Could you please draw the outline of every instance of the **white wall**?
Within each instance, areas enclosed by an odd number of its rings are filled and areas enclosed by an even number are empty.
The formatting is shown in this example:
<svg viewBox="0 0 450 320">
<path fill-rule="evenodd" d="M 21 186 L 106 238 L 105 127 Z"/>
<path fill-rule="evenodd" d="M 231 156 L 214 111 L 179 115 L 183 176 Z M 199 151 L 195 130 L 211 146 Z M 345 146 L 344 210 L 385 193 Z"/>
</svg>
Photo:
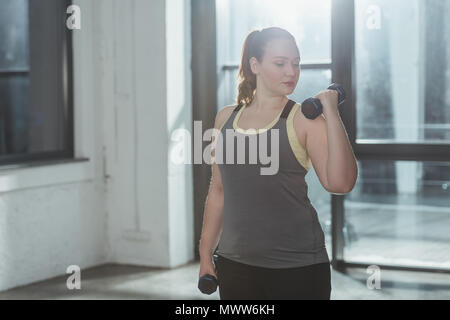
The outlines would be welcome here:
<svg viewBox="0 0 450 320">
<path fill-rule="evenodd" d="M 81 30 L 74 30 L 75 147 L 77 157 L 89 157 L 90 161 L 22 169 L 0 170 L 0 291 L 65 274 L 68 266 L 74 264 L 82 269 L 110 262 L 115 263 L 165 267 L 174 267 L 191 261 L 194 257 L 194 239 L 192 189 L 192 165 L 171 165 L 169 154 L 174 142 L 170 140 L 172 132 L 180 127 L 192 132 L 190 48 L 190 0 L 125 0 L 76 0 L 81 9 Z"/>
</svg>

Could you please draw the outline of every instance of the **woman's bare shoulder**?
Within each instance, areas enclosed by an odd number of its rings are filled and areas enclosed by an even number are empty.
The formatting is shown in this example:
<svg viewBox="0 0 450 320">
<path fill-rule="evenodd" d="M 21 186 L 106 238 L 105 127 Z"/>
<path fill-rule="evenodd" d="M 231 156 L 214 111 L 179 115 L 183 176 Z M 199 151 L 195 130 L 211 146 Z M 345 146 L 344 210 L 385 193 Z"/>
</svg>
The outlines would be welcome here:
<svg viewBox="0 0 450 320">
<path fill-rule="evenodd" d="M 229 105 L 224 107 L 217 113 L 215 123 L 215 128 L 219 129 L 219 128 L 223 126 L 224 124 L 228 119 L 236 107 L 236 105 Z"/>
</svg>

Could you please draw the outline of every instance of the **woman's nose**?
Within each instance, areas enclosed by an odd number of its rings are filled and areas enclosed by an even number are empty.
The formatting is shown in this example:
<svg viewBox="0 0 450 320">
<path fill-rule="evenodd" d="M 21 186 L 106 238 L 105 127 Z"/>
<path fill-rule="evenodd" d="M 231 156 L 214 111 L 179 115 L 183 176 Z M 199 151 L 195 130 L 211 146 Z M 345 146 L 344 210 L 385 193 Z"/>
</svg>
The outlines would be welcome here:
<svg viewBox="0 0 450 320">
<path fill-rule="evenodd" d="M 294 66 L 290 65 L 292 66 L 289 66 L 287 67 L 286 76 L 294 76 L 296 71 Z"/>
</svg>

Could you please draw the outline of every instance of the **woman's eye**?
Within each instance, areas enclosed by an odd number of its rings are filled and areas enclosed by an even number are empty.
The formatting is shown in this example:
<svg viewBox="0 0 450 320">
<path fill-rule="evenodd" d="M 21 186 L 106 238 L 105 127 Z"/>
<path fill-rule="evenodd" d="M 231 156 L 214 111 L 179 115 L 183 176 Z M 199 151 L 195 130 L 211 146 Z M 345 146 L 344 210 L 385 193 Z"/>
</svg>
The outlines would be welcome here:
<svg viewBox="0 0 450 320">
<path fill-rule="evenodd" d="M 280 67 L 284 66 L 284 64 L 282 64 L 276 63 L 276 65 Z M 301 65 L 299 64 L 294 64 L 295 67 L 299 67 Z"/>
</svg>

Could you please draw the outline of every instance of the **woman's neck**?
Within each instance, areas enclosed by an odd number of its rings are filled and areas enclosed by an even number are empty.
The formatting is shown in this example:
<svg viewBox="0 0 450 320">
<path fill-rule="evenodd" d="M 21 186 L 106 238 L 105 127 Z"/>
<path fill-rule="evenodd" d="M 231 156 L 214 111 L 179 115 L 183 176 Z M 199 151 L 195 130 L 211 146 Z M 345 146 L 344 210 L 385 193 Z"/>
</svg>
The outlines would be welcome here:
<svg viewBox="0 0 450 320">
<path fill-rule="evenodd" d="M 255 96 L 253 100 L 250 105 L 251 105 L 253 109 L 257 112 L 263 112 L 277 110 L 284 107 L 288 100 L 288 98 L 284 96 L 276 96 L 266 95 L 256 92 Z"/>
</svg>

